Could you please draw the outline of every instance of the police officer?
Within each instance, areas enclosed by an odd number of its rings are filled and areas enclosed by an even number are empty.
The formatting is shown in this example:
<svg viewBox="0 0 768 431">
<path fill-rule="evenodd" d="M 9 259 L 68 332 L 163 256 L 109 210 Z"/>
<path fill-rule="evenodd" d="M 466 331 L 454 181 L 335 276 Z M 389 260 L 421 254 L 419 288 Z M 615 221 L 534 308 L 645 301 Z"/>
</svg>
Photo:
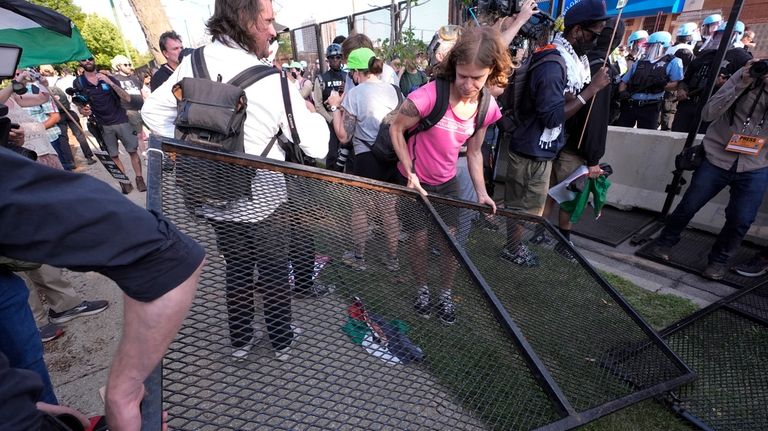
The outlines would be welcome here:
<svg viewBox="0 0 768 431">
<path fill-rule="evenodd" d="M 694 58 L 693 49 L 695 36 L 698 32 L 698 24 L 691 22 L 684 24 L 677 29 L 676 36 L 675 45 L 671 46 L 666 53 L 673 56 L 681 59 L 685 70 Z M 662 113 L 661 130 L 671 130 L 672 125 L 677 109 L 677 102 L 676 91 L 665 91 L 665 94 Z"/>
<path fill-rule="evenodd" d="M 329 125 L 330 133 L 329 151 L 326 157 L 326 168 L 335 170 L 342 171 L 346 162 L 346 159 L 349 149 L 339 149 L 339 141 L 334 131 L 332 122 L 333 118 L 332 109 L 326 102 L 332 91 L 336 90 L 339 94 L 343 94 L 347 73 L 341 69 L 342 63 L 342 48 L 340 44 L 332 43 L 326 48 L 326 58 L 329 66 L 328 70 L 317 77 L 317 81 L 314 87 L 313 96 L 316 112 L 320 113 L 326 120 Z M 343 151 L 339 158 L 339 150 Z"/>
<path fill-rule="evenodd" d="M 658 129 L 660 122 L 660 115 L 665 91 L 675 91 L 678 81 L 682 80 L 684 75 L 682 60 L 665 53 L 670 46 L 673 37 L 667 32 L 656 32 L 649 37 L 646 51 L 640 61 L 636 62 L 624 76 L 619 86 L 620 97 L 622 101 L 621 113 L 616 123 L 617 126 L 642 128 L 647 129 Z"/>
<path fill-rule="evenodd" d="M 627 64 L 627 70 L 632 67 L 632 65 L 641 58 L 645 51 L 649 35 L 647 31 L 643 30 L 638 30 L 631 34 L 628 39 L 628 44 L 629 52 L 626 58 Z"/>
<path fill-rule="evenodd" d="M 697 54 L 695 58 L 686 69 L 684 78 L 680 83 L 676 92 L 676 97 L 678 101 L 677 114 L 672 125 L 672 131 L 688 132 L 699 108 L 700 100 L 707 88 L 707 80 L 714 63 L 717 49 L 721 42 L 727 22 L 721 21 L 709 40 L 708 47 Z M 742 67 L 752 58 L 752 54 L 744 48 L 731 48 L 727 52 L 716 83 L 717 88 L 734 73 Z M 737 40 L 736 30 L 744 31 L 744 24 L 738 21 L 734 27 L 734 36 L 730 44 Z M 705 133 L 709 123 L 702 122 L 697 133 Z"/>
<path fill-rule="evenodd" d="M 712 38 L 722 22 L 724 22 L 720 14 L 714 14 L 708 16 L 703 20 L 700 33 L 701 33 L 702 39 L 699 43 L 697 43 L 694 49 L 694 54 L 698 55 L 698 53 L 707 49 L 717 48 L 718 43 L 713 43 Z"/>
</svg>

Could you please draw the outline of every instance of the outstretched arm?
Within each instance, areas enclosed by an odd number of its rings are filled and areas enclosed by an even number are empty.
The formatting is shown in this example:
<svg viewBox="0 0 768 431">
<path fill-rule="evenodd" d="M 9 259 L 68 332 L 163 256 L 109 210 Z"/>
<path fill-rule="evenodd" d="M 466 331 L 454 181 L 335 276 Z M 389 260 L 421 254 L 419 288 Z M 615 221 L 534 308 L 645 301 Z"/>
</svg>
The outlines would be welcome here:
<svg viewBox="0 0 768 431">
<path fill-rule="evenodd" d="M 175 288 L 152 302 L 141 302 L 124 295 L 124 324 L 122 337 L 118 346 L 109 374 L 106 395 L 106 412 L 111 430 L 139 430 L 141 426 L 141 416 L 139 407 L 144 394 L 144 381 L 161 359 L 174 336 L 178 331 L 190 307 L 204 261 L 192 275 Z"/>
</svg>

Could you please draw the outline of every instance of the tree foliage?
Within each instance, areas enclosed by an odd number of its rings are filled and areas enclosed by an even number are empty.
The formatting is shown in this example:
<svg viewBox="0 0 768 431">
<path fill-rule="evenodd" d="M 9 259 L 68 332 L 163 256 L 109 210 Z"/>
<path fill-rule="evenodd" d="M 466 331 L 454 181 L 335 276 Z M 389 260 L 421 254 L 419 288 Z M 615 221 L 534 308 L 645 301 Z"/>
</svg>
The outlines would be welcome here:
<svg viewBox="0 0 768 431">
<path fill-rule="evenodd" d="M 425 53 L 427 47 L 424 41 L 416 37 L 412 29 L 408 29 L 401 32 L 399 40 L 392 44 L 389 38 L 379 41 L 379 55 L 386 60 L 394 58 L 398 58 L 404 63 L 415 60 L 418 53 Z"/>
<path fill-rule="evenodd" d="M 54 10 L 69 18 L 78 28 L 82 30 L 86 17 L 81 8 L 74 3 L 73 0 L 30 0 L 31 3 L 40 5 Z"/>
<path fill-rule="evenodd" d="M 94 14 L 85 14 L 80 7 L 74 4 L 73 0 L 30 0 L 31 2 L 54 10 L 69 18 L 79 29 L 87 46 L 94 55 L 97 67 L 107 69 L 111 67 L 110 61 L 114 56 L 119 54 L 126 55 L 123 43 L 123 38 L 118 29 L 112 22 L 107 19 Z M 129 43 L 129 56 L 135 67 L 148 63 L 152 58 L 151 54 L 141 54 Z"/>
<path fill-rule="evenodd" d="M 94 55 L 96 64 L 99 69 L 111 69 L 111 59 L 118 54 L 126 55 L 123 42 L 123 38 L 118 29 L 111 21 L 95 14 L 88 14 L 81 29 L 81 33 L 88 47 Z M 136 67 L 147 63 L 146 54 L 143 58 L 143 63 L 140 62 L 142 59 L 137 50 L 129 44 L 129 56 Z"/>
</svg>

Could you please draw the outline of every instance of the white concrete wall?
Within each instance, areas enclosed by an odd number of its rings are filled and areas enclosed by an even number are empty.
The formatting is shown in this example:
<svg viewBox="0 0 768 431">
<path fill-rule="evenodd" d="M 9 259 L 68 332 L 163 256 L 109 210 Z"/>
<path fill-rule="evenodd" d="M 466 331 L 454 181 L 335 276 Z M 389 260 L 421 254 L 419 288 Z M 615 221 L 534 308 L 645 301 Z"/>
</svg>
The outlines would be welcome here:
<svg viewBox="0 0 768 431">
<path fill-rule="evenodd" d="M 608 194 L 608 203 L 619 208 L 631 208 L 635 207 L 660 212 L 666 197 L 665 188 L 671 181 L 674 168 L 674 158 L 682 149 L 687 135 L 683 133 L 632 129 L 610 126 L 607 139 L 606 154 L 602 161 L 608 163 L 613 167 L 614 173 L 610 178 L 612 184 Z M 724 211 L 728 201 L 728 190 L 727 188 L 701 209 L 691 222 L 695 227 L 718 233 L 724 222 Z M 759 213 L 748 235 L 752 239 L 768 240 L 768 198 L 761 205 Z M 506 154 L 502 152 L 498 171 L 497 180 L 502 181 L 505 176 L 507 161 Z M 684 175 L 685 180 L 690 182 L 691 173 L 687 171 Z M 680 199 L 681 195 L 675 198 L 672 211 Z M 697 143 L 701 141 L 702 135 L 698 135 Z M 688 185 L 683 186 L 683 194 Z"/>
<path fill-rule="evenodd" d="M 660 211 L 666 198 L 665 187 L 671 181 L 675 155 L 679 153 L 685 142 L 687 134 L 675 132 L 666 132 L 616 127 L 610 126 L 609 130 L 604 161 L 611 164 L 614 170 L 614 175 L 610 177 L 613 184 L 608 195 L 608 202 L 620 207 L 637 207 L 656 211 Z M 725 222 L 724 213 L 729 197 L 729 189 L 726 188 L 699 211 L 692 221 L 693 226 L 717 233 Z M 768 239 L 768 200 L 764 200 L 757 217 L 748 235 L 754 238 Z M 686 172 L 683 177 L 690 183 L 691 172 Z M 672 211 L 680 199 L 679 195 L 675 200 Z M 700 142 L 704 135 L 699 135 L 696 143 Z M 682 187 L 684 193 L 689 184 Z"/>
</svg>

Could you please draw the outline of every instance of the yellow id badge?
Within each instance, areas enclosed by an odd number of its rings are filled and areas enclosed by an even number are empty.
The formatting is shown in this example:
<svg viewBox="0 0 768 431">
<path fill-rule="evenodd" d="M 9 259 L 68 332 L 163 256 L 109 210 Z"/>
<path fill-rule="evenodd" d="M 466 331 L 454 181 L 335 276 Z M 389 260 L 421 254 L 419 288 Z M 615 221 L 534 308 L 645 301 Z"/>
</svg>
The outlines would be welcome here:
<svg viewBox="0 0 768 431">
<path fill-rule="evenodd" d="M 753 156 L 757 156 L 761 149 L 765 143 L 765 139 L 760 137 L 740 134 L 734 134 L 726 146 L 724 150 Z"/>
</svg>

